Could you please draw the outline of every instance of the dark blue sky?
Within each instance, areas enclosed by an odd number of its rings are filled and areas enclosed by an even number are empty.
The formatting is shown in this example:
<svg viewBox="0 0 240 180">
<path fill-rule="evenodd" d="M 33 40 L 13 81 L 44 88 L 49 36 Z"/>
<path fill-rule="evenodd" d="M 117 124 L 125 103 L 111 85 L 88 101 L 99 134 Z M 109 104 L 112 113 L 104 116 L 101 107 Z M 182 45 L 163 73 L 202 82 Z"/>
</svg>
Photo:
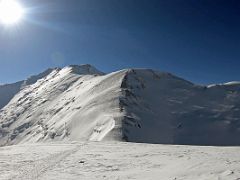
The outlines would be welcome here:
<svg viewBox="0 0 240 180">
<path fill-rule="evenodd" d="M 70 64 L 91 64 L 103 71 L 107 72 L 130 67 L 143 67 L 156 69 L 162 71 L 168 71 L 193 82 L 202 84 L 217 83 L 236 80 L 240 80 L 240 0 L 234 0 L 21 0 L 22 4 L 28 9 L 28 13 L 20 24 L 13 27 L 0 26 L 0 84 L 17 81 L 42 71 L 49 67 L 62 66 Z"/>
</svg>

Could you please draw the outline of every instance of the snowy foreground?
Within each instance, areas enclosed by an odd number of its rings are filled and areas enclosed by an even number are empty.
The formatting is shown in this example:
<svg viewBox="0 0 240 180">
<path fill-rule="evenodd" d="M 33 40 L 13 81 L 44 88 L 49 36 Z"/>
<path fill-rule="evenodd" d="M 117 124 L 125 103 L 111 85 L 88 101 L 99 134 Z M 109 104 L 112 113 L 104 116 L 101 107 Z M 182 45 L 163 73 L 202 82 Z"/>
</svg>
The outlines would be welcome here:
<svg viewBox="0 0 240 180">
<path fill-rule="evenodd" d="M 74 142 L 66 144 L 37 144 L 6 146 L 0 148 L 0 179 L 3 180 L 11 179 L 18 180 L 36 179 L 41 180 L 81 179 L 108 179 L 112 180 L 138 179 L 151 180 L 149 179 L 164 180 L 240 180 L 240 147 L 214 147 L 192 146 L 155 145 L 151 144 L 143 144 L 116 142 L 84 142 L 80 143 Z"/>
</svg>

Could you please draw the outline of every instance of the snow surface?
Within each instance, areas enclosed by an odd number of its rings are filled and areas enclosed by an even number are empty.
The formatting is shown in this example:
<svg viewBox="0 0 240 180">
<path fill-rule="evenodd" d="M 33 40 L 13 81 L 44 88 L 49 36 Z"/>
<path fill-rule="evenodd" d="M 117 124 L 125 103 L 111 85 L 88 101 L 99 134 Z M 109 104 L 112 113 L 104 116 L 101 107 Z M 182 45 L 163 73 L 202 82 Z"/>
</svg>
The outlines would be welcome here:
<svg viewBox="0 0 240 180">
<path fill-rule="evenodd" d="M 84 180 L 100 179 L 107 180 L 124 180 L 128 179 L 149 180 L 240 180 L 240 170 L 239 166 L 240 160 L 240 147 L 209 147 L 187 146 L 160 145 L 112 142 L 72 142 L 74 143 L 48 144 L 26 144 L 0 147 L 0 180 L 8 180 L 12 179 L 17 180 L 57 180 L 62 179 L 75 180 L 79 179 Z"/>
<path fill-rule="evenodd" d="M 127 141 L 134 142 L 145 142 L 156 143 L 177 144 L 210 145 L 240 145 L 240 113 L 240 86 L 237 84 L 233 84 L 221 86 L 221 85 L 210 88 L 203 86 L 199 86 L 168 73 L 162 73 L 151 70 L 135 69 L 129 70 L 124 80 L 124 84 L 122 88 L 125 92 L 124 98 L 120 100 L 122 105 L 126 112 L 125 118 L 123 121 L 123 136 Z"/>
<path fill-rule="evenodd" d="M 118 139 L 119 135 L 115 137 L 113 129 L 120 128 L 117 119 L 120 115 L 118 98 L 120 93 L 120 88 L 121 81 L 124 71 L 110 74 L 105 76 L 100 72 L 91 67 L 87 66 L 80 67 L 74 66 L 69 66 L 62 69 L 55 69 L 48 75 L 42 79 L 38 80 L 35 84 L 27 86 L 14 97 L 7 106 L 3 108 L 0 114 L 0 123 L 3 129 L 0 132 L 2 144 L 14 144 L 26 142 L 37 142 L 42 141 L 67 139 L 72 140 L 94 140 L 99 141 L 104 138 L 108 138 L 107 135 L 112 130 L 112 134 L 108 139 Z"/>
<path fill-rule="evenodd" d="M 11 84 L 0 85 L 0 109 L 2 108 L 9 103 L 9 102 L 14 96 L 16 94 L 20 91 L 22 83 L 23 83 L 23 81 L 19 81 L 21 82 L 18 82 Z"/>
<path fill-rule="evenodd" d="M 47 70 L 37 75 L 32 76 L 30 77 L 26 80 L 21 81 L 11 84 L 0 85 L 0 109 L 2 108 L 9 103 L 10 100 L 23 88 L 28 85 L 30 85 L 36 83 L 37 81 L 38 80 L 48 75 L 53 69 L 47 69 Z"/>
<path fill-rule="evenodd" d="M 50 69 L 40 74 L 14 84 L 0 86 L 0 146 L 0 180 L 39 180 L 78 179 L 89 180 L 96 179 L 123 180 L 127 179 L 160 180 L 240 180 L 240 147 L 213 147 L 212 145 L 240 145 L 240 84 L 236 82 L 207 86 L 199 86 L 171 74 L 147 69 L 126 69 L 111 73 L 105 74 L 90 65 L 74 65 L 63 68 Z M 188 144 L 184 145 L 139 144 L 131 142 L 137 142 L 171 144 Z M 190 145 L 210 145 L 212 146 L 188 146 Z M 130 141 L 130 143 L 120 141 Z"/>
<path fill-rule="evenodd" d="M 147 69 L 127 69 L 107 74 L 105 74 L 90 65 L 72 65 L 62 69 L 58 68 L 48 70 L 39 76 L 34 76 L 24 84 L 7 105 L 0 110 L 0 145 L 7 145 L 23 143 L 50 142 L 60 141 L 64 140 L 69 141 L 104 141 L 108 140 L 137 142 L 171 144 L 214 145 L 240 145 L 240 98 L 240 86 L 237 82 L 220 85 L 210 86 L 199 86 L 168 73 L 160 72 Z"/>
</svg>

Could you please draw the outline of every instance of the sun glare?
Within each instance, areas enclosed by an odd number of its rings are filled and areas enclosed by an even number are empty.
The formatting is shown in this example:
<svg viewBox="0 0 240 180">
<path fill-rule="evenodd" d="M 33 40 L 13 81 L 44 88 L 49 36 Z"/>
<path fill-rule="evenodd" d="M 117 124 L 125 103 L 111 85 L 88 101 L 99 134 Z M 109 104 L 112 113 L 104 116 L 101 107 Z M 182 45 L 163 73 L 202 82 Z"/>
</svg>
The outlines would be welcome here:
<svg viewBox="0 0 240 180">
<path fill-rule="evenodd" d="M 20 4 L 17 1 L 13 0 L 0 0 L 0 22 L 3 24 L 9 25 L 14 24 L 20 21 L 24 14 L 24 10 Z"/>
</svg>

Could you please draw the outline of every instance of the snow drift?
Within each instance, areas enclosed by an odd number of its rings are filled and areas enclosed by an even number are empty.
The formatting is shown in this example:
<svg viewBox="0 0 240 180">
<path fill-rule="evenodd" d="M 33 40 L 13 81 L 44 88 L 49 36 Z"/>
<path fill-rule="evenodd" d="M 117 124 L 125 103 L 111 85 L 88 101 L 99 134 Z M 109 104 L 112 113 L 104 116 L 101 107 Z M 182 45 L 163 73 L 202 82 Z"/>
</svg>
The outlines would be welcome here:
<svg viewBox="0 0 240 180">
<path fill-rule="evenodd" d="M 168 73 L 164 73 L 146 69 L 127 69 L 107 74 L 105 74 L 90 65 L 75 66 L 66 67 L 62 69 L 58 68 L 48 70 L 44 73 L 29 80 L 13 85 L 7 85 L 10 90 L 7 90 L 10 94 L 6 100 L 0 99 L 0 104 L 5 105 L 0 111 L 0 141 L 1 145 L 35 142 L 55 141 L 62 140 L 87 140 L 96 141 L 109 140 L 154 143 L 177 144 L 212 145 L 240 145 L 240 139 L 238 138 L 240 134 L 240 83 L 237 82 L 218 85 L 204 86 L 199 86 Z M 4 86 L 0 86 L 0 97 L 6 97 L 6 90 L 2 90 Z"/>
</svg>

